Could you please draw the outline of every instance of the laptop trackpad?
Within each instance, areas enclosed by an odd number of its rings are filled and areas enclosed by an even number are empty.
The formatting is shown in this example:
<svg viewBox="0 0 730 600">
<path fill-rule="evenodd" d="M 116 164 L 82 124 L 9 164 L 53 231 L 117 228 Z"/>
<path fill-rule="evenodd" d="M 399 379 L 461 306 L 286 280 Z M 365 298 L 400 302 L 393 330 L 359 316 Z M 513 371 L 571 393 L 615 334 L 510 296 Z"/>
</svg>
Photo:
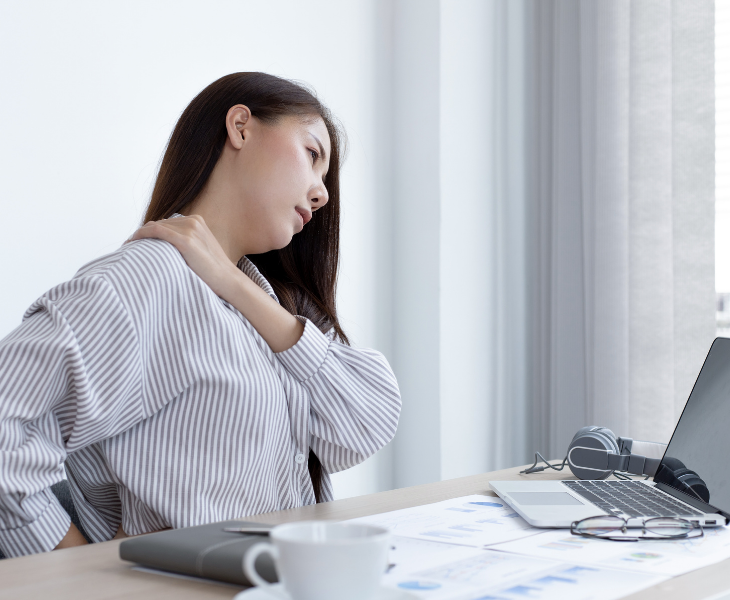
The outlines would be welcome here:
<svg viewBox="0 0 730 600">
<path fill-rule="evenodd" d="M 582 505 L 583 503 L 566 492 L 510 492 L 509 495 L 516 503 L 524 505 L 551 505 L 555 506 L 570 505 Z"/>
</svg>

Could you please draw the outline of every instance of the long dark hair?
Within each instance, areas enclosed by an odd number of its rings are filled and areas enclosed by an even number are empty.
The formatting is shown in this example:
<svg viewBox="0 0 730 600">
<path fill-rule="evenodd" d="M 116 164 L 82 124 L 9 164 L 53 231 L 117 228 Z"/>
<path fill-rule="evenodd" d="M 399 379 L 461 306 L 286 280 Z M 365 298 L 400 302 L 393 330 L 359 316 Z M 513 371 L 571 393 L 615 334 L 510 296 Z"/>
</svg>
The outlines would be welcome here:
<svg viewBox="0 0 730 600">
<path fill-rule="evenodd" d="M 344 135 L 329 111 L 308 88 L 294 82 L 261 72 L 241 72 L 224 76 L 208 86 L 197 95 L 183 112 L 172 133 L 161 163 L 144 222 L 168 218 L 197 198 L 211 174 L 222 152 L 228 135 L 225 120 L 229 109 L 236 104 L 246 104 L 253 116 L 267 124 L 275 124 L 284 116 L 321 117 L 330 136 L 331 150 L 329 168 L 324 182 L 329 196 L 327 204 L 313 213 L 311 221 L 285 248 L 257 255 L 248 256 L 270 283 L 284 308 L 294 315 L 305 316 L 323 332 L 334 329 L 335 337 L 345 343 L 349 342 L 338 321 L 335 302 L 339 255 L 339 169 L 342 158 Z M 320 461 L 310 449 L 309 470 L 317 502 L 321 500 L 322 469 Z"/>
</svg>

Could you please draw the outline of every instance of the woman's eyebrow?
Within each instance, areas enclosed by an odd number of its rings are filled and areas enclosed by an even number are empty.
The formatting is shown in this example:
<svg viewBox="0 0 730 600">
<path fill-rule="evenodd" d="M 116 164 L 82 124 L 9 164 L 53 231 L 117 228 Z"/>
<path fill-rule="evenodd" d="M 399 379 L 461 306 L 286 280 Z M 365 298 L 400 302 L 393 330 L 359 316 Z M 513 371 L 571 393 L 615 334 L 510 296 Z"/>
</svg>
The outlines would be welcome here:
<svg viewBox="0 0 730 600">
<path fill-rule="evenodd" d="M 327 159 L 327 155 L 322 143 L 317 136 L 310 132 L 309 133 L 316 141 L 318 145 L 320 153 L 320 157 L 325 163 Z"/>
</svg>

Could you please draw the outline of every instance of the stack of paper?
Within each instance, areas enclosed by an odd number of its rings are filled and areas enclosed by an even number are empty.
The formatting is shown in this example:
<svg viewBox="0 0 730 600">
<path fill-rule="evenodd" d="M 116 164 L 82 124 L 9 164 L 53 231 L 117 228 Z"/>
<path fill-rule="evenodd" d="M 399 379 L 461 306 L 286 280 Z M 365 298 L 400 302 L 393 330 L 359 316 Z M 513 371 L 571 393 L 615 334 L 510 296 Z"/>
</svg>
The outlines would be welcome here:
<svg viewBox="0 0 730 600">
<path fill-rule="evenodd" d="M 616 542 L 588 539 L 572 535 L 566 530 L 545 530 L 531 527 L 498 498 L 476 495 L 352 520 L 387 527 L 393 534 L 390 567 L 385 579 L 385 585 L 411 592 L 416 597 L 437 600 L 506 600 L 515 598 L 605 600 L 626 596 L 678 574 L 684 573 L 730 557 L 730 532 L 725 528 L 706 530 L 705 538 L 668 541 Z"/>
</svg>

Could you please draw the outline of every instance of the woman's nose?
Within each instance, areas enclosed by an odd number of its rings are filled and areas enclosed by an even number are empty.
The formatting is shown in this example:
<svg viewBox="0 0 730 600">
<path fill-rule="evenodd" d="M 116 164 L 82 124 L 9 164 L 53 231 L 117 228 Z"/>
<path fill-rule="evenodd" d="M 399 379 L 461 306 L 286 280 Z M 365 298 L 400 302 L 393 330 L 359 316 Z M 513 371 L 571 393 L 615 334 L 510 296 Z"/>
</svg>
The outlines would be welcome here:
<svg viewBox="0 0 730 600">
<path fill-rule="evenodd" d="M 310 200 L 312 207 L 313 211 L 323 207 L 328 201 L 329 197 L 326 187 L 322 184 L 313 190 L 310 196 Z"/>
</svg>

